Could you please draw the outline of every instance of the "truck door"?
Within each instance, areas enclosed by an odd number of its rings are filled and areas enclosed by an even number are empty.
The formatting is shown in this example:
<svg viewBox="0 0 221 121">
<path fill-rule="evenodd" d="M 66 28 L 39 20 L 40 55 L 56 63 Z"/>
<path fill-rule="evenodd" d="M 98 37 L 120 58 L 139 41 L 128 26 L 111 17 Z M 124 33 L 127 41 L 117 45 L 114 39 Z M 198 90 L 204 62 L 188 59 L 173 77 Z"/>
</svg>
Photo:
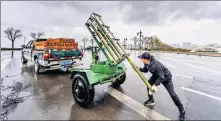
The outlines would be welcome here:
<svg viewBox="0 0 221 121">
<path fill-rule="evenodd" d="M 31 44 L 33 41 L 33 40 L 29 42 L 26 46 L 23 52 L 26 59 L 30 61 L 31 61 Z"/>
<path fill-rule="evenodd" d="M 33 59 L 34 53 L 33 54 L 34 49 L 34 41 L 35 43 L 34 39 L 30 44 L 30 53 L 31 61 L 34 61 L 34 57 Z"/>
</svg>

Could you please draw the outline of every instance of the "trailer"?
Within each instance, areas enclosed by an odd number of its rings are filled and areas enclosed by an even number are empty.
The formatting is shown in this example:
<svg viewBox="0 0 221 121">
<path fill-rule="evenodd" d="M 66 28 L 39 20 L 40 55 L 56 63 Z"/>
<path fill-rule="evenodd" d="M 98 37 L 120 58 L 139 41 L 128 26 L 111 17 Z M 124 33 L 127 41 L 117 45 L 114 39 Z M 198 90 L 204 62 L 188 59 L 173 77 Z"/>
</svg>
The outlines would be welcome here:
<svg viewBox="0 0 221 121">
<path fill-rule="evenodd" d="M 94 87 L 95 85 L 102 84 L 110 82 L 112 83 L 113 87 L 118 87 L 125 82 L 126 78 L 126 68 L 124 64 L 122 63 L 126 58 L 137 73 L 150 90 L 152 85 L 149 84 L 147 79 L 145 77 L 139 70 L 130 57 L 130 56 L 119 43 L 119 39 L 116 39 L 111 31 L 109 26 L 105 25 L 101 18 L 101 16 L 95 13 L 92 13 L 87 21 L 85 25 L 96 42 L 98 46 L 98 48 L 92 48 L 92 62 L 89 69 L 81 68 L 74 68 L 72 71 L 71 77 L 72 83 L 72 90 L 73 96 L 76 101 L 81 107 L 86 108 L 90 105 L 94 98 L 94 92 L 95 94 Z M 102 52 L 106 58 L 106 61 L 101 61 L 99 58 L 99 52 Z M 151 90 L 152 91 L 154 92 L 154 90 Z"/>
</svg>

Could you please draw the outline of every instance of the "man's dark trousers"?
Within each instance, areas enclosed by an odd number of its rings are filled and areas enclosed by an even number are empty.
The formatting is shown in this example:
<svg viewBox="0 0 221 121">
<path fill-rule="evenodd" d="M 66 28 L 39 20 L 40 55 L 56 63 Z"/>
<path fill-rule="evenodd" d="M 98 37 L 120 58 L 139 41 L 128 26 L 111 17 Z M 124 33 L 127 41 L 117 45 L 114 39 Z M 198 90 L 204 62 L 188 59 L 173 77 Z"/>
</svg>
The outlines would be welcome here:
<svg viewBox="0 0 221 121">
<path fill-rule="evenodd" d="M 184 111 L 184 108 L 181 102 L 174 89 L 174 88 L 173 84 L 172 79 L 171 80 L 172 76 L 171 78 L 167 79 L 164 81 L 162 83 L 170 95 L 176 106 L 178 107 L 179 111 Z M 152 75 L 150 79 L 149 80 L 150 85 L 153 85 L 155 82 L 157 78 L 156 76 Z M 149 95 L 149 90 L 147 87 L 148 95 L 149 99 L 153 99 L 153 95 Z"/>
</svg>

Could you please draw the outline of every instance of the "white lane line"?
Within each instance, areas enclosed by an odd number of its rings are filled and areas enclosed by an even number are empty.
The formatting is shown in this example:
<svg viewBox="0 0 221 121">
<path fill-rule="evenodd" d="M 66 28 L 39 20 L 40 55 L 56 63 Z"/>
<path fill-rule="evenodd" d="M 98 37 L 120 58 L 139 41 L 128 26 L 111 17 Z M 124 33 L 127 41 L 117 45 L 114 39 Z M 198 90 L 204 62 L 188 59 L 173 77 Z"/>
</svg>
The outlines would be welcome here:
<svg viewBox="0 0 221 121">
<path fill-rule="evenodd" d="M 182 87 L 181 88 L 183 89 L 194 93 L 208 97 L 221 101 L 221 98 L 207 94 L 205 94 L 205 93 L 194 90 L 188 88 Z"/>
<path fill-rule="evenodd" d="M 10 59 L 1 60 L 1 71 L 12 61 L 11 57 Z"/>
<path fill-rule="evenodd" d="M 127 106 L 138 113 L 139 114 L 149 120 L 171 120 L 166 117 L 158 113 L 151 109 L 136 101 L 130 97 L 111 87 L 107 89 L 105 89 L 106 92 L 115 98 L 119 101 Z"/>
<path fill-rule="evenodd" d="M 190 79 L 193 79 L 193 77 L 184 75 L 179 74 L 175 73 L 172 74 L 178 76 L 179 76 Z"/>
<path fill-rule="evenodd" d="M 196 63 L 203 64 L 208 63 L 208 61 L 203 60 L 199 59 L 201 60 L 190 60 L 184 59 L 187 57 L 183 58 L 177 57 L 177 55 L 174 57 L 177 59 L 182 59 L 183 61 L 187 61 Z M 214 61 L 209 61 L 209 64 L 210 63 L 219 64 L 220 66 L 221 63 L 217 61 L 212 60 Z M 170 57 L 172 56 L 167 56 L 163 55 L 166 57 Z M 192 59 L 194 58 L 189 58 Z"/>
<path fill-rule="evenodd" d="M 179 68 L 170 64 L 166 63 L 164 63 L 166 66 L 174 69 L 177 69 L 185 71 L 192 71 L 198 73 L 205 74 L 203 75 L 208 75 L 221 76 L 221 74 L 216 74 L 204 72 L 196 70 L 185 69 Z"/>
<path fill-rule="evenodd" d="M 198 68 L 205 71 L 210 72 L 217 73 L 215 74 L 221 75 L 221 73 L 213 70 L 207 69 L 203 68 L 205 67 L 198 66 L 191 64 L 179 61 L 172 58 L 166 57 L 163 56 L 163 58 L 174 61 L 175 62 L 176 62 L 188 65 L 188 66 Z"/>
</svg>

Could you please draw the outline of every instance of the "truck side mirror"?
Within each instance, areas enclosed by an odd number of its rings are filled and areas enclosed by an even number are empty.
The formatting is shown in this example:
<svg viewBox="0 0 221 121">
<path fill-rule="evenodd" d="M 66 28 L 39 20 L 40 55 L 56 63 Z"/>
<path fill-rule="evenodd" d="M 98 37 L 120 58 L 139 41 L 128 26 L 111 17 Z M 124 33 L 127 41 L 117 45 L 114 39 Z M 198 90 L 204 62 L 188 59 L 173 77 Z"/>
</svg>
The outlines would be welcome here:
<svg viewBox="0 0 221 121">
<path fill-rule="evenodd" d="M 20 46 L 23 48 L 25 48 L 25 45 Z"/>
</svg>

